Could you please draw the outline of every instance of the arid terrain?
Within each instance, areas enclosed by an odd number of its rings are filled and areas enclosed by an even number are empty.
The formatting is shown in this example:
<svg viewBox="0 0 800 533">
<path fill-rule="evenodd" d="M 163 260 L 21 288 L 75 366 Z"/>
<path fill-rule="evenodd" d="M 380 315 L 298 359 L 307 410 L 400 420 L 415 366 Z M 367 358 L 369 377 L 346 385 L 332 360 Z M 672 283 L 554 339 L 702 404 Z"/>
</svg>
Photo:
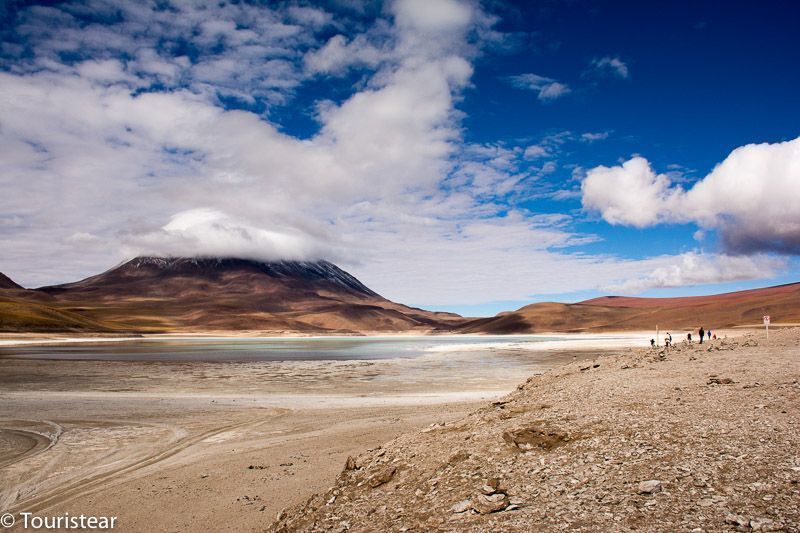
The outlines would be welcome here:
<svg viewBox="0 0 800 533">
<path fill-rule="evenodd" d="M 346 460 L 335 486 L 279 513 L 271 531 L 794 531 L 800 528 L 800 328 L 771 332 L 769 341 L 760 333 L 696 344 L 635 350 L 586 362 L 576 362 L 529 379 L 512 394 L 485 405 L 464 418 L 407 434 Z"/>
</svg>

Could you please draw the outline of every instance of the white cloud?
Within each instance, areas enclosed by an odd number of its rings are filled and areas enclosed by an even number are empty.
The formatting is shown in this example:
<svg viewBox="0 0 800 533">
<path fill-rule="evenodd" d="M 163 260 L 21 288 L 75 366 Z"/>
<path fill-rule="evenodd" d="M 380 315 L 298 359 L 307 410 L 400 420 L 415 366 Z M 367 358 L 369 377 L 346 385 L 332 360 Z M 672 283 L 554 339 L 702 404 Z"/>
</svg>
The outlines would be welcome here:
<svg viewBox="0 0 800 533">
<path fill-rule="evenodd" d="M 605 57 L 593 59 L 590 64 L 592 71 L 601 75 L 610 75 L 625 79 L 630 77 L 629 69 L 626 63 L 622 61 L 619 57 L 605 56 Z"/>
<path fill-rule="evenodd" d="M 606 140 L 609 136 L 611 132 L 597 132 L 595 133 L 589 132 L 581 134 L 581 140 L 585 142 L 590 143 L 601 140 Z"/>
<path fill-rule="evenodd" d="M 323 47 L 308 52 L 304 58 L 306 70 L 312 73 L 343 74 L 349 68 L 355 66 L 376 66 L 389 57 L 388 53 L 381 50 L 370 43 L 363 34 L 352 41 L 348 41 L 344 35 L 339 34 L 331 37 Z"/>
<path fill-rule="evenodd" d="M 537 92 L 537 98 L 541 101 L 549 101 L 557 99 L 571 92 L 571 90 L 567 85 L 550 78 L 531 73 L 526 73 L 509 77 L 509 82 L 516 88 Z"/>
<path fill-rule="evenodd" d="M 540 145 L 530 145 L 525 149 L 524 154 L 525 159 L 535 159 L 548 156 L 550 151 L 545 147 Z"/>
<path fill-rule="evenodd" d="M 611 224 L 629 225 L 641 228 L 661 222 L 674 220 L 674 207 L 680 204 L 684 191 L 678 187 L 672 187 L 668 177 L 664 175 L 657 175 L 652 169 L 648 161 L 641 157 L 634 157 L 620 166 L 610 167 L 601 166 L 590 169 L 582 183 L 583 201 L 584 208 L 599 211 L 604 219 Z"/>
<path fill-rule="evenodd" d="M 786 260 L 766 255 L 748 256 L 733 256 L 722 254 L 701 254 L 694 252 L 689 252 L 670 259 L 674 263 L 656 268 L 645 276 L 633 279 L 621 284 L 613 284 L 607 287 L 609 291 L 624 293 L 636 293 L 655 288 L 672 288 L 767 278 L 774 277 L 782 269 L 786 267 Z"/>
<path fill-rule="evenodd" d="M 394 13 L 397 23 L 402 28 L 411 28 L 417 31 L 434 34 L 440 32 L 464 31 L 472 20 L 474 11 L 470 4 L 453 0 L 438 0 L 433 2 L 426 0 L 395 0 L 392 4 L 391 8 Z"/>
<path fill-rule="evenodd" d="M 288 93 L 299 85 L 304 75 L 297 59 L 307 49 L 316 45 L 315 34 L 331 22 L 331 15 L 319 9 L 287 6 L 259 7 L 246 4 L 204 1 L 192 2 L 169 2 L 161 5 L 113 0 L 78 0 L 49 7 L 36 6 L 19 10 L 18 20 L 14 29 L 25 46 L 19 47 L 17 55 L 1 58 L 16 73 L 42 71 L 76 72 L 82 76 L 108 82 L 126 82 L 136 87 L 160 90 L 187 87 L 210 98 L 225 97 L 251 101 L 256 98 L 275 104 L 285 101 Z"/>
<path fill-rule="evenodd" d="M 215 209 L 198 208 L 177 213 L 160 229 L 145 233 L 128 235 L 123 238 L 124 250 L 127 256 L 150 255 L 169 255 L 185 257 L 237 257 L 261 260 L 317 260 L 322 259 L 337 260 L 340 254 L 330 240 L 315 239 L 307 232 L 300 231 L 294 227 L 281 225 L 279 221 L 274 222 L 269 229 L 255 226 Z"/>
<path fill-rule="evenodd" d="M 648 162 L 643 157 L 635 157 L 620 166 L 594 168 L 589 171 L 582 185 L 584 208 L 599 211 L 608 223 L 646 227 L 661 223 L 678 223 L 693 222 L 706 229 L 718 229 L 725 250 L 730 253 L 750 253 L 770 251 L 795 254 L 800 253 L 800 150 L 800 138 L 780 143 L 749 144 L 735 149 L 707 175 L 687 190 L 673 183 L 668 175 L 655 173 Z"/>
</svg>

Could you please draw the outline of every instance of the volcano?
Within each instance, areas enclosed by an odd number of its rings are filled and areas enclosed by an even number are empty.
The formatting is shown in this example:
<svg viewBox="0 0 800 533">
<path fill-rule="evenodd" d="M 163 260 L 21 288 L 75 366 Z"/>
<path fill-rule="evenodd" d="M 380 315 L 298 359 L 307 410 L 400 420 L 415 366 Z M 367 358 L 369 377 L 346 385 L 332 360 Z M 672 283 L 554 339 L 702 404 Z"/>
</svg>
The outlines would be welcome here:
<svg viewBox="0 0 800 533">
<path fill-rule="evenodd" d="M 457 315 L 430 312 L 391 302 L 370 289 L 349 273 L 328 261 L 288 261 L 266 262 L 237 258 L 178 258 L 138 257 L 100 274 L 77 282 L 40 288 L 35 291 L 51 297 L 59 306 L 99 323 L 114 324 L 116 328 L 146 332 L 161 331 L 241 331 L 321 333 L 394 332 L 414 330 L 427 331 L 449 329 L 450 323 L 461 319 Z"/>
</svg>

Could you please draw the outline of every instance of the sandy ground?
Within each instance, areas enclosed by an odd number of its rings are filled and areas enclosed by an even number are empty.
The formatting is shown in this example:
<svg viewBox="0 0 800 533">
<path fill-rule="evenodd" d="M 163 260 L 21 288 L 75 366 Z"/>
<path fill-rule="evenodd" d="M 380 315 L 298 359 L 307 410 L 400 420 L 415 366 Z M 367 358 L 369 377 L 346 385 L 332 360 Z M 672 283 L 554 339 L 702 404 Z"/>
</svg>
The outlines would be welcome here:
<svg viewBox="0 0 800 533">
<path fill-rule="evenodd" d="M 438 353 L 412 360 L 264 362 L 251 363 L 64 361 L 0 359 L 0 512 L 31 512 L 41 516 L 80 515 L 118 516 L 117 531 L 261 531 L 273 520 L 277 511 L 301 502 L 332 484 L 348 456 L 364 452 L 407 432 L 459 419 L 485 402 L 509 392 L 531 371 L 519 366 L 510 372 L 502 357 L 479 374 L 467 371 L 474 355 L 467 353 Z M 554 351 L 551 346 L 539 356 L 542 370 L 594 355 L 589 351 Z M 512 350 L 503 357 L 521 356 Z"/>
</svg>

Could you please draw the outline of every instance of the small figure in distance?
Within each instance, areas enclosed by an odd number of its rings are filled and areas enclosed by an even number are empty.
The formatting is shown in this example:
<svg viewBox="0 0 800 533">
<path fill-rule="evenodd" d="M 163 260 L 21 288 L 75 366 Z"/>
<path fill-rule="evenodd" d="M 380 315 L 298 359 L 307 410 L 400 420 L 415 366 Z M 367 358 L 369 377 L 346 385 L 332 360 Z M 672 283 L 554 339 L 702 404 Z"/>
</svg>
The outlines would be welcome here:
<svg viewBox="0 0 800 533">
<path fill-rule="evenodd" d="M 715 333 L 713 336 L 713 340 L 717 340 L 717 337 Z"/>
<path fill-rule="evenodd" d="M 701 326 L 699 330 L 700 344 L 702 344 L 704 339 L 705 333 L 704 328 Z"/>
<path fill-rule="evenodd" d="M 654 348 L 655 346 L 655 339 L 651 338 L 650 341 L 651 348 Z"/>
<path fill-rule="evenodd" d="M 665 346 L 666 348 L 670 348 L 671 346 L 671 339 L 668 333 L 667 334 L 664 339 Z"/>
<path fill-rule="evenodd" d="M 692 341 L 692 335 L 690 331 L 687 335 L 687 340 L 691 345 Z"/>
<path fill-rule="evenodd" d="M 673 338 L 671 334 L 672 333 L 667 332 L 667 335 L 669 340 L 670 346 L 673 342 Z"/>
</svg>

